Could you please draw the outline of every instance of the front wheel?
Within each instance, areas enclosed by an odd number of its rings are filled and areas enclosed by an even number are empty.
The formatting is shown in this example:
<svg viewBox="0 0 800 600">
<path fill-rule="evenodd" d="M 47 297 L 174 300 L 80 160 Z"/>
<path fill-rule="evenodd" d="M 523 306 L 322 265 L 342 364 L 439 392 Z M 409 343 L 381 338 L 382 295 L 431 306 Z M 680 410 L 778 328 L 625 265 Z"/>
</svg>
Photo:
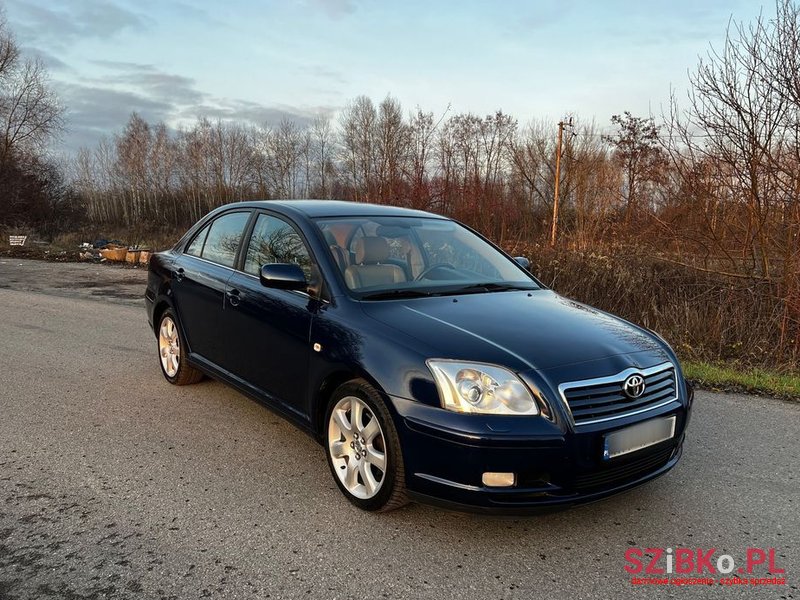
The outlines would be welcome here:
<svg viewBox="0 0 800 600">
<path fill-rule="evenodd" d="M 408 502 L 405 491 L 404 465 L 398 437 L 393 421 L 380 395 L 370 384 L 363 380 L 354 380 L 339 387 L 334 394 L 328 407 L 326 444 L 328 463 L 335 480 L 342 493 L 355 505 L 362 509 L 370 511 L 388 511 L 402 506 Z"/>
</svg>

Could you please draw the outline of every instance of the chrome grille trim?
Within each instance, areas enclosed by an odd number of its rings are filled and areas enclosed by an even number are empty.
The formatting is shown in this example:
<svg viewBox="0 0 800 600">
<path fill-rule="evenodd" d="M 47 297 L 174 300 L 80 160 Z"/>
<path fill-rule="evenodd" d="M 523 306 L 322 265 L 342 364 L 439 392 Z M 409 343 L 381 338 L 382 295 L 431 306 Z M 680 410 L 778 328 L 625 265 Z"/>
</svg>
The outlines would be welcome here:
<svg viewBox="0 0 800 600">
<path fill-rule="evenodd" d="M 558 387 L 559 396 L 573 424 L 578 427 L 617 419 L 632 416 L 660 408 L 679 400 L 677 370 L 672 362 L 666 362 L 655 366 L 644 369 L 630 368 L 614 375 L 583 380 L 562 383 Z M 650 404 L 631 411 L 627 411 L 603 417 L 575 420 L 569 402 L 566 395 L 566 391 L 578 388 L 589 388 L 617 383 L 622 384 L 630 375 L 639 374 L 645 377 L 652 376 L 671 369 L 673 373 L 674 395 L 665 400 L 661 400 L 654 404 Z"/>
</svg>

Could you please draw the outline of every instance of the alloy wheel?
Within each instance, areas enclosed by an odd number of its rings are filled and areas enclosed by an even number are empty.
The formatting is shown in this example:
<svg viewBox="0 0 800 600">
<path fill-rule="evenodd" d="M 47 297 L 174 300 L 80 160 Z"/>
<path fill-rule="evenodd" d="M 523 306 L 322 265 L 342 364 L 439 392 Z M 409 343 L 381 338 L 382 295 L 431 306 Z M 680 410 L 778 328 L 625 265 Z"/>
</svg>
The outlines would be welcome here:
<svg viewBox="0 0 800 600">
<path fill-rule="evenodd" d="M 378 493 L 386 477 L 386 445 L 383 431 L 377 418 L 367 404 L 356 396 L 346 396 L 337 402 L 331 413 L 328 428 L 328 449 L 336 473 L 344 487 L 354 496 L 364 500 L 372 498 Z"/>
<path fill-rule="evenodd" d="M 180 345 L 177 328 L 173 319 L 166 315 L 162 320 L 160 325 L 158 339 L 159 351 L 162 368 L 168 377 L 176 377 L 180 363 Z"/>
</svg>

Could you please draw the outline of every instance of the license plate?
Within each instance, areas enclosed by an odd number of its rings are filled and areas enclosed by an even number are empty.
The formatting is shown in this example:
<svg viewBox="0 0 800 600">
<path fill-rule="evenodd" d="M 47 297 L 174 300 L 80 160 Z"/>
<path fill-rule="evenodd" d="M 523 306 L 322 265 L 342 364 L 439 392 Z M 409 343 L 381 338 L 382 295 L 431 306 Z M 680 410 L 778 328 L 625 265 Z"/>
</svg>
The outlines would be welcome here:
<svg viewBox="0 0 800 600">
<path fill-rule="evenodd" d="M 672 438 L 675 434 L 676 416 L 664 418 L 653 419 L 607 434 L 604 439 L 603 459 L 607 460 L 645 448 L 654 445 Z"/>
</svg>

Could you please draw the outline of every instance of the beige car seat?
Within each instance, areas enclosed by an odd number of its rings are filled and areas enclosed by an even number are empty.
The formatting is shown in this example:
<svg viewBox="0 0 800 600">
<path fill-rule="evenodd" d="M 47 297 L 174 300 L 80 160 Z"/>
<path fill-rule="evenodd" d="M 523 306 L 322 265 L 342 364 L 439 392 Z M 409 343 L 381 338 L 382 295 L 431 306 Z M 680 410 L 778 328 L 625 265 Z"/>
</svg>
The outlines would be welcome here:
<svg viewBox="0 0 800 600">
<path fill-rule="evenodd" d="M 366 288 L 403 282 L 408 281 L 403 269 L 396 265 L 384 262 L 389 258 L 390 247 L 385 237 L 364 237 L 355 240 L 354 245 L 355 263 L 346 268 L 344 274 L 346 283 L 350 289 Z"/>
</svg>

